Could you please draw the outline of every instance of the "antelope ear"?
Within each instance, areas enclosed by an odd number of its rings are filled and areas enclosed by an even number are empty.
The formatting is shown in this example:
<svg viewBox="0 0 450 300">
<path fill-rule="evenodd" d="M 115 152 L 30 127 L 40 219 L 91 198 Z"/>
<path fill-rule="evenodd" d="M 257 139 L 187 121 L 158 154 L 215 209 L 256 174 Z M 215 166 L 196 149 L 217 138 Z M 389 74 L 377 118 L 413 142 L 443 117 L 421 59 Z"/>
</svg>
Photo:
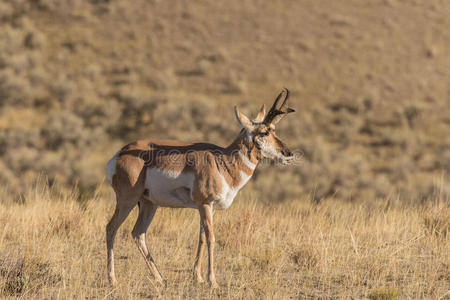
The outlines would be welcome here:
<svg viewBox="0 0 450 300">
<path fill-rule="evenodd" d="M 254 129 L 254 125 L 252 121 L 246 116 L 238 110 L 237 106 L 234 107 L 236 117 L 241 126 L 249 132 L 250 132 Z"/>
<path fill-rule="evenodd" d="M 263 104 L 260 110 L 260 111 L 257 116 L 253 121 L 253 122 L 258 123 L 264 122 L 263 121 L 266 114 L 265 104 Z"/>
</svg>

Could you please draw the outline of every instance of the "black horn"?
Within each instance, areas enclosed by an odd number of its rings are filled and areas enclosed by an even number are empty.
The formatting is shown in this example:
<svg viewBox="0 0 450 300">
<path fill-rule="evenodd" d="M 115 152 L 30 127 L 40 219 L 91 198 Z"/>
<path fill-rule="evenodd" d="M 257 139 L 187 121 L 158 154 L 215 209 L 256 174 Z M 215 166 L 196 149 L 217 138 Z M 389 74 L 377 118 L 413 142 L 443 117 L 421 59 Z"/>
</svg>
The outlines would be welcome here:
<svg viewBox="0 0 450 300">
<path fill-rule="evenodd" d="M 290 93 L 288 89 L 284 88 L 282 92 L 278 95 L 273 104 L 271 108 L 264 119 L 263 123 L 268 126 L 277 124 L 286 114 L 293 112 L 295 112 L 295 110 L 289 107 L 288 106 L 288 100 Z M 283 94 L 285 94 L 285 96 L 282 104 L 278 108 L 278 104 Z"/>
</svg>

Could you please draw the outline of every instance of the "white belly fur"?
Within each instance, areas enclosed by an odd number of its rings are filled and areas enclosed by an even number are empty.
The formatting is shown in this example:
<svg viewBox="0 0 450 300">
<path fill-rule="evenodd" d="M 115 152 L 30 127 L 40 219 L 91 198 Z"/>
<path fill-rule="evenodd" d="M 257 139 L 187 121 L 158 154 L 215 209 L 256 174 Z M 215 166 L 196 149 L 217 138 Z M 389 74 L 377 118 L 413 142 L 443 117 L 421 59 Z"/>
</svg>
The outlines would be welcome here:
<svg viewBox="0 0 450 300">
<path fill-rule="evenodd" d="M 180 172 L 182 173 L 164 171 L 156 168 L 147 168 L 145 187 L 149 190 L 149 200 L 156 205 L 164 207 L 175 207 L 196 208 L 197 204 L 192 199 L 192 190 L 195 178 L 192 173 Z M 181 197 L 180 189 L 183 190 L 190 192 L 186 197 Z"/>
</svg>

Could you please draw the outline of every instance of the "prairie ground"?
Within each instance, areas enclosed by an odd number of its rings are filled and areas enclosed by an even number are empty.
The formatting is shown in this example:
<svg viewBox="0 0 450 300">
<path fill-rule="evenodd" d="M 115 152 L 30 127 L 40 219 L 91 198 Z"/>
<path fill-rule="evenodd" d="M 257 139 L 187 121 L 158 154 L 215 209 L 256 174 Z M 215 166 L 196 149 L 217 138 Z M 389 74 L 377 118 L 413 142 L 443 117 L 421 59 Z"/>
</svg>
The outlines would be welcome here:
<svg viewBox="0 0 450 300">
<path fill-rule="evenodd" d="M 215 213 L 216 243 L 216 268 L 220 289 L 211 291 L 207 285 L 198 285 L 193 280 L 192 269 L 199 228 L 199 218 L 196 211 L 187 209 L 159 209 L 147 235 L 150 250 L 167 282 L 166 288 L 155 285 L 130 235 L 136 216 L 136 208 L 119 230 L 116 241 L 116 271 L 120 284 L 114 289 L 108 286 L 106 272 L 105 225 L 112 214 L 115 202 L 111 192 L 99 193 L 90 199 L 79 202 L 76 192 L 64 192 L 41 181 L 35 187 L 26 191 L 21 202 L 0 201 L 0 297 L 15 299 L 135 299 L 147 297 L 178 298 L 240 298 L 371 299 L 450 299 L 450 202 L 437 196 L 425 204 L 408 205 L 394 200 L 353 203 L 330 199 L 314 203 L 305 198 L 283 203 L 260 202 L 243 192 L 229 210 Z"/>
</svg>

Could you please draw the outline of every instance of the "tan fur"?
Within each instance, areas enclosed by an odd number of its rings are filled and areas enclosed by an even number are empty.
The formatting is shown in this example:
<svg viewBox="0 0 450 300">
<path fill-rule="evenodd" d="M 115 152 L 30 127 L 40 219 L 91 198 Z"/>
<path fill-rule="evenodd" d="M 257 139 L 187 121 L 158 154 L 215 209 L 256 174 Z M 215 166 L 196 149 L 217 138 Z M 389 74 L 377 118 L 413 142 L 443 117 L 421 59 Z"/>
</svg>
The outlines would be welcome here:
<svg viewBox="0 0 450 300">
<path fill-rule="evenodd" d="M 291 155 L 285 144 L 277 138 L 273 129 L 261 123 L 265 115 L 265 107 L 263 106 L 256 119 L 252 122 L 235 108 L 236 116 L 243 127 L 237 138 L 226 148 L 207 143 L 192 143 L 169 140 L 153 139 L 140 140 L 124 146 L 108 164 L 108 172 L 114 172 L 110 180 L 116 194 L 117 205 L 113 216 L 107 226 L 106 234 L 108 255 L 108 276 L 112 285 L 116 283 L 114 268 L 114 240 L 117 230 L 136 204 L 139 204 L 139 215 L 132 233 L 138 247 L 152 273 L 159 282 L 164 281 L 147 248 L 145 241 L 145 233 L 159 205 L 174 207 L 195 207 L 199 210 L 201 222 L 198 248 L 194 268 L 194 275 L 198 282 L 203 281 L 200 270 L 203 247 L 206 240 L 209 257 L 208 278 L 211 286 L 217 287 L 213 265 L 214 234 L 213 229 L 213 204 L 219 200 L 219 208 L 227 208 L 238 191 L 253 173 L 257 164 L 264 156 L 264 152 L 273 153 L 277 156 Z M 151 187 L 162 192 L 170 202 L 158 201 L 151 197 Z M 181 175 L 191 183 L 180 186 L 176 179 Z M 147 175 L 151 181 L 155 181 L 155 185 L 147 185 L 148 180 Z M 175 181 L 177 185 L 171 185 Z"/>
<path fill-rule="evenodd" d="M 195 199 L 199 204 L 207 201 L 208 197 L 217 193 L 220 187 L 219 173 L 223 175 L 231 187 L 239 186 L 240 180 L 238 174 L 240 169 L 250 176 L 254 171 L 247 167 L 237 153 L 240 150 L 248 155 L 250 161 L 256 165 L 260 156 L 260 152 L 250 141 L 250 148 L 243 143 L 244 136 L 242 134 L 229 146 L 225 148 L 212 144 L 204 143 L 189 143 L 170 140 L 148 139 L 136 141 L 123 147 L 119 153 L 116 164 L 116 172 L 113 178 L 113 189 L 120 194 L 131 189 L 144 190 L 143 185 L 145 181 L 145 168 L 153 167 L 163 170 L 179 172 L 193 172 L 197 179 Z"/>
</svg>

